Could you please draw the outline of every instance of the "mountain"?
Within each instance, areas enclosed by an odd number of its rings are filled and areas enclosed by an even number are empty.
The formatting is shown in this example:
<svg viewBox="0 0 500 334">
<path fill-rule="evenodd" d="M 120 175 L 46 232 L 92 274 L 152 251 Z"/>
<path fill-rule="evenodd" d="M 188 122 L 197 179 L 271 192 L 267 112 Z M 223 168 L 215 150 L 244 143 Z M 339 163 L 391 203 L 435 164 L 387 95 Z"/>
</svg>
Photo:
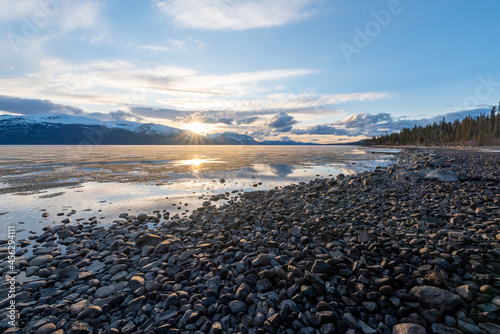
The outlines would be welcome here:
<svg viewBox="0 0 500 334">
<path fill-rule="evenodd" d="M 215 144 L 222 145 L 259 145 L 260 143 L 256 141 L 251 137 L 247 135 L 243 135 L 231 132 L 226 132 L 219 134 L 210 134 L 206 136 L 215 142 Z"/>
<path fill-rule="evenodd" d="M 36 114 L 34 115 L 0 115 L 0 145 L 11 144 L 54 145 L 166 145 L 213 144 L 236 145 L 258 145 L 259 143 L 249 136 L 228 132 L 206 136 L 200 135 L 189 131 L 152 123 L 143 123 L 127 121 L 103 121 L 87 117 L 51 114 Z"/>
</svg>

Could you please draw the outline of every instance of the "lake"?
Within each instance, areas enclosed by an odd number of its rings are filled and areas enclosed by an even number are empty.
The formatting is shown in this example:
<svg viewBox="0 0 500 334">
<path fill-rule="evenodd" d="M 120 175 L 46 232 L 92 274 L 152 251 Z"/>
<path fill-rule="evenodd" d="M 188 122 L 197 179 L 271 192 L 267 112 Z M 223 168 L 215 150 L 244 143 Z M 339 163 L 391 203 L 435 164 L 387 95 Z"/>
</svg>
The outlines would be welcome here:
<svg viewBox="0 0 500 334">
<path fill-rule="evenodd" d="M 216 194 L 227 193 L 229 200 L 242 191 L 265 190 L 320 178 L 330 178 L 342 173 L 347 175 L 388 165 L 396 159 L 392 151 L 369 152 L 372 150 L 359 146 L 0 146 L 0 219 L 3 225 L 17 224 L 18 239 L 25 238 L 31 234 L 41 232 L 44 226 L 58 224 L 68 217 L 72 222 L 86 222 L 93 216 L 101 223 L 106 224 L 118 219 L 118 215 L 125 212 L 131 215 L 165 210 L 180 217 L 188 214 Z M 224 199 L 211 204 L 224 204 Z M 7 231 L 2 231 L 3 240 Z"/>
</svg>

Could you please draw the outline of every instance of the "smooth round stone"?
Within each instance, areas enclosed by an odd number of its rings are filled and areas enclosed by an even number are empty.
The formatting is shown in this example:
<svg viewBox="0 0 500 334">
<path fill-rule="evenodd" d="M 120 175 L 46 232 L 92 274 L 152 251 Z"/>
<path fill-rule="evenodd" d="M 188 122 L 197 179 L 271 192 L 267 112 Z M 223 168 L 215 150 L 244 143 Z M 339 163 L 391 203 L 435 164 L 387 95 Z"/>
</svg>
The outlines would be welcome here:
<svg viewBox="0 0 500 334">
<path fill-rule="evenodd" d="M 411 323 L 404 323 L 402 324 L 398 324 L 393 327 L 393 334 L 427 334 L 427 332 L 425 328 L 420 325 Z"/>
<path fill-rule="evenodd" d="M 246 303 L 240 300 L 234 300 L 229 303 L 229 307 L 232 313 L 236 314 L 238 313 L 242 313 L 246 312 L 247 308 L 247 307 Z"/>
<path fill-rule="evenodd" d="M 53 333 L 57 329 L 55 324 L 49 323 L 42 326 L 35 331 L 35 334 L 48 334 Z"/>
<path fill-rule="evenodd" d="M 480 287 L 480 292 L 487 294 L 491 294 L 493 291 L 493 287 L 490 285 L 484 285 Z"/>
</svg>

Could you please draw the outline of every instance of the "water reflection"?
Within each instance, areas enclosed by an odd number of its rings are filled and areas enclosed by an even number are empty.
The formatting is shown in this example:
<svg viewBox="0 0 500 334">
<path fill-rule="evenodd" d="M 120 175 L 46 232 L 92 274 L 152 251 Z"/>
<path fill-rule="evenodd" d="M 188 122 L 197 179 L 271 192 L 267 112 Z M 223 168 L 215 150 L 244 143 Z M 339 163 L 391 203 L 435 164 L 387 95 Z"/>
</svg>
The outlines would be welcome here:
<svg viewBox="0 0 500 334">
<path fill-rule="evenodd" d="M 293 172 L 295 168 L 290 165 L 282 164 L 271 164 L 270 166 L 269 164 L 270 169 L 274 171 L 276 175 L 278 175 L 281 177 L 285 177 L 293 173 Z"/>
<path fill-rule="evenodd" d="M 267 147 L 241 146 L 219 147 L 93 147 L 85 154 L 79 155 L 63 147 L 0 147 L 0 212 L 9 212 L 1 216 L 1 220 L 6 223 L 25 222 L 24 231 L 19 232 L 19 238 L 27 238 L 29 229 L 40 233 L 44 226 L 60 223 L 64 216 L 58 217 L 59 212 L 66 214 L 73 209 L 77 211 L 72 220 L 97 216 L 102 223 L 111 223 L 122 211 L 134 214 L 156 210 L 166 210 L 181 215 L 202 205 L 203 201 L 215 194 L 230 193 L 234 190 L 267 190 L 317 178 L 334 177 L 340 173 L 349 174 L 389 164 L 391 157 L 386 154 L 367 154 L 364 149 L 353 147 Z M 33 167 L 41 164 L 55 166 L 50 168 Z M 42 218 L 42 210 L 50 214 L 48 218 Z M 60 183 L 74 183 L 72 187 Z"/>
</svg>

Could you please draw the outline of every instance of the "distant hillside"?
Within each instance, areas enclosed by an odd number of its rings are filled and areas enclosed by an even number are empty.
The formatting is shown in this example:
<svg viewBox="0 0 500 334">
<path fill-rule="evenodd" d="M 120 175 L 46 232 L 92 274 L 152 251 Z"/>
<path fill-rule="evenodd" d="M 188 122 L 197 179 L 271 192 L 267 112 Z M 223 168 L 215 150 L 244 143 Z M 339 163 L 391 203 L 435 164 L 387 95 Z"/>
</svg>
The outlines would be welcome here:
<svg viewBox="0 0 500 334">
<path fill-rule="evenodd" d="M 441 122 L 430 124 L 424 127 L 420 126 L 411 129 L 407 128 L 402 129 L 399 133 L 388 134 L 365 140 L 365 145 L 430 145 L 453 144 L 488 145 L 500 145 L 500 109 L 497 113 L 496 106 L 492 107 L 490 115 L 482 114 L 476 117 L 468 116 L 461 121 L 457 120 L 453 122 L 446 122 L 444 118 Z"/>
</svg>

